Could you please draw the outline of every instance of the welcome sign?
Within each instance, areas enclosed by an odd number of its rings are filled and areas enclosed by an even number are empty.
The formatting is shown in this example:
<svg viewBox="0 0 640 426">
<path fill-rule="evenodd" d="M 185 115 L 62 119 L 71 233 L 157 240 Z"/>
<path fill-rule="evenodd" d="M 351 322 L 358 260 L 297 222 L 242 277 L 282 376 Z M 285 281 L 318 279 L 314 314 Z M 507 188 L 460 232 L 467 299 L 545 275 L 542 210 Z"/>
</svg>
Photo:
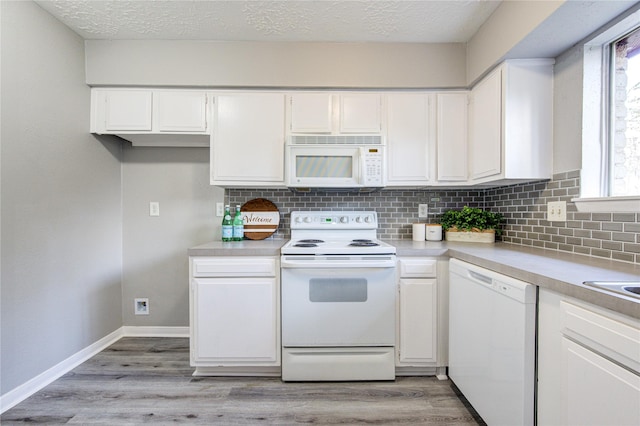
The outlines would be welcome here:
<svg viewBox="0 0 640 426">
<path fill-rule="evenodd" d="M 241 206 L 241 212 L 244 223 L 244 234 L 246 238 L 254 240 L 262 240 L 272 235 L 278 228 L 280 219 L 280 215 L 277 206 L 267 199 L 259 198 L 250 201 Z"/>
</svg>

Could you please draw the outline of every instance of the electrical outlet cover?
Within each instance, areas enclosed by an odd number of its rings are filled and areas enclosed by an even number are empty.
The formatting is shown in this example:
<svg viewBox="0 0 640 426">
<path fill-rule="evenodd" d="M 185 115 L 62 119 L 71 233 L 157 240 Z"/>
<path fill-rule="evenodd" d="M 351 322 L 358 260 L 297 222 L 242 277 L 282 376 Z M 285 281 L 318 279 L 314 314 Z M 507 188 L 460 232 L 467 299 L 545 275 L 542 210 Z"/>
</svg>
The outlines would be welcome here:
<svg viewBox="0 0 640 426">
<path fill-rule="evenodd" d="M 135 298 L 134 301 L 134 314 L 137 315 L 149 315 L 149 299 L 147 298 Z"/>
<path fill-rule="evenodd" d="M 428 204 L 419 204 L 419 207 L 418 212 L 419 218 L 427 218 L 428 216 Z"/>
</svg>

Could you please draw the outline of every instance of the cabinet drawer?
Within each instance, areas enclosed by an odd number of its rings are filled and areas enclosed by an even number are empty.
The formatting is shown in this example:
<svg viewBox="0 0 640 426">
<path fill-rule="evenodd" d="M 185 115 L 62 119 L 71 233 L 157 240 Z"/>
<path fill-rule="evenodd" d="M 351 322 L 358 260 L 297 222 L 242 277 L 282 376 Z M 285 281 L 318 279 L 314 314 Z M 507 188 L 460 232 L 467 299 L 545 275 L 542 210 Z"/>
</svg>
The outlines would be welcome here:
<svg viewBox="0 0 640 426">
<path fill-rule="evenodd" d="M 429 277 L 436 277 L 436 260 L 416 258 L 404 258 L 398 260 L 400 277 L 418 277 L 422 278 Z"/>
<path fill-rule="evenodd" d="M 276 276 L 276 259 L 270 258 L 243 257 L 238 257 L 194 258 L 192 261 L 192 275 L 195 277 L 250 277 L 255 276 L 268 277 L 272 277 Z"/>
<path fill-rule="evenodd" d="M 640 373 L 640 327 L 629 325 L 610 317 L 594 311 L 588 310 L 576 305 L 563 301 L 561 305 L 561 323 L 562 333 L 583 345 L 603 354 Z"/>
</svg>

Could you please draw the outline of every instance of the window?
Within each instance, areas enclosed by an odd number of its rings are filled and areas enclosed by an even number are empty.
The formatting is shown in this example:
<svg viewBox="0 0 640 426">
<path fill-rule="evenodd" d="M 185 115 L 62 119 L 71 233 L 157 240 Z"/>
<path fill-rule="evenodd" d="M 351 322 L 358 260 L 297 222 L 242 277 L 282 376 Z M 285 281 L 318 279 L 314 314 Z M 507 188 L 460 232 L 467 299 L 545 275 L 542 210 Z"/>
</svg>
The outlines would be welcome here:
<svg viewBox="0 0 640 426">
<path fill-rule="evenodd" d="M 636 29 L 610 44 L 610 97 L 609 108 L 608 175 L 608 196 L 623 196 L 640 195 L 640 27 Z"/>
<path fill-rule="evenodd" d="M 640 25 L 640 3 L 621 16 L 583 45 L 582 78 L 582 158 L 580 198 L 573 199 L 579 211 L 602 212 L 640 212 Z"/>
</svg>

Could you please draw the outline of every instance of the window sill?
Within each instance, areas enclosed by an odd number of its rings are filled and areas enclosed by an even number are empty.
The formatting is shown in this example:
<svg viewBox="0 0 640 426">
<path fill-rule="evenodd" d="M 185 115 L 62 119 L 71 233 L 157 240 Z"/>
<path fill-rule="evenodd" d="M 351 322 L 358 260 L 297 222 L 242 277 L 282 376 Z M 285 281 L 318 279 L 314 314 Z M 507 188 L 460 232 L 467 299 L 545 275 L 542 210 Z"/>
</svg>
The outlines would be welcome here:
<svg viewBox="0 0 640 426">
<path fill-rule="evenodd" d="M 626 196 L 624 197 L 610 197 L 588 198 L 577 198 L 570 200 L 576 204 L 578 212 L 604 212 L 611 213 L 624 212 L 633 213 L 640 212 L 640 196 Z"/>
</svg>

